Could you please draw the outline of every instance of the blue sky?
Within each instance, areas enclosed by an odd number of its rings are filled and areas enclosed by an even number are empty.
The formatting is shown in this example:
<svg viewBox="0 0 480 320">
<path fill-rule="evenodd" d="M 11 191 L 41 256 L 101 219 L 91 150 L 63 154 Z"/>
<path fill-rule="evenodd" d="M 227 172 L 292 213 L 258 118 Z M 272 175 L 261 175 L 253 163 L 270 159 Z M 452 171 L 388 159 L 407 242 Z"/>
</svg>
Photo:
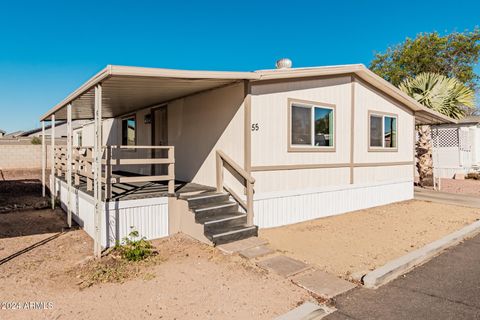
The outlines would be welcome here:
<svg viewBox="0 0 480 320">
<path fill-rule="evenodd" d="M 0 7 L 0 128 L 9 131 L 29 129 L 39 125 L 37 118 L 107 64 L 190 69 L 233 70 L 243 71 L 273 68 L 276 58 L 291 57 L 295 67 L 359 63 L 369 64 L 375 51 L 383 51 L 389 45 L 395 44 L 420 32 L 438 31 L 442 33 L 470 29 L 480 24 L 480 1 L 474 1 L 300 1 L 141 1 L 2 1 Z"/>
</svg>

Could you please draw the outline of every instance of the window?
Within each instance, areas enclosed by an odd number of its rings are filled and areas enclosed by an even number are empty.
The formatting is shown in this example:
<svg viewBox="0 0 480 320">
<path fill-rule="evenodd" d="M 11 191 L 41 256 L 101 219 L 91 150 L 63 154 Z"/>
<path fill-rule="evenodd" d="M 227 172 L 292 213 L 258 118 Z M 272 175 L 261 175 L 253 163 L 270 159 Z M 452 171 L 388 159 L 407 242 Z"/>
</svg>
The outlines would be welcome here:
<svg viewBox="0 0 480 320">
<path fill-rule="evenodd" d="M 133 116 L 123 119 L 122 120 L 122 145 L 135 145 L 136 141 L 136 120 L 134 116 Z"/>
<path fill-rule="evenodd" d="M 291 140 L 292 150 L 296 147 L 308 146 L 321 149 L 321 147 L 333 149 L 334 145 L 334 106 L 325 106 L 304 104 L 302 103 L 293 103 L 291 106 Z"/>
<path fill-rule="evenodd" d="M 371 113 L 369 117 L 370 142 L 369 143 L 370 148 L 375 149 L 397 149 L 397 117 L 393 115 L 387 115 Z"/>
</svg>

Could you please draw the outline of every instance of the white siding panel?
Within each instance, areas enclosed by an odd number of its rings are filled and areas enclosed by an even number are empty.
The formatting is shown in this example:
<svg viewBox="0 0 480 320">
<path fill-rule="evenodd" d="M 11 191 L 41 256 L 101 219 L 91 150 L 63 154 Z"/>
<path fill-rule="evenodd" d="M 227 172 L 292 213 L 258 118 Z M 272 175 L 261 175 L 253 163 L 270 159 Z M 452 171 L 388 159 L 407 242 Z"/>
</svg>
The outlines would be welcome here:
<svg viewBox="0 0 480 320">
<path fill-rule="evenodd" d="M 168 197 L 155 198 L 138 200 L 130 200 L 110 203 L 104 207 L 101 219 L 101 242 L 103 247 L 109 247 L 115 245 L 116 240 L 121 240 L 129 234 L 131 225 L 138 231 L 140 235 L 145 237 L 150 240 L 168 236 Z M 72 217 L 93 239 L 94 231 L 94 199 L 89 195 L 74 188 L 75 192 L 72 195 Z M 60 192 L 60 197 L 62 209 L 66 211 L 67 189 L 67 184 L 57 178 L 57 188 Z"/>
<path fill-rule="evenodd" d="M 168 204 L 167 197 L 161 198 L 154 198 L 157 203 L 149 203 L 146 198 L 143 202 L 147 201 L 144 205 L 138 204 L 138 200 L 123 201 L 110 204 L 109 213 L 109 221 L 107 231 L 107 236 L 109 240 L 107 246 L 115 245 L 115 239 L 121 240 L 129 234 L 133 226 L 140 234 L 148 239 L 154 239 L 168 236 Z"/>
<path fill-rule="evenodd" d="M 398 181 L 385 184 L 356 185 L 352 186 L 335 187 L 322 189 L 297 191 L 286 193 L 255 195 L 254 208 L 254 223 L 262 228 L 275 227 L 339 214 L 400 201 L 408 200 L 413 198 L 413 181 Z"/>
</svg>

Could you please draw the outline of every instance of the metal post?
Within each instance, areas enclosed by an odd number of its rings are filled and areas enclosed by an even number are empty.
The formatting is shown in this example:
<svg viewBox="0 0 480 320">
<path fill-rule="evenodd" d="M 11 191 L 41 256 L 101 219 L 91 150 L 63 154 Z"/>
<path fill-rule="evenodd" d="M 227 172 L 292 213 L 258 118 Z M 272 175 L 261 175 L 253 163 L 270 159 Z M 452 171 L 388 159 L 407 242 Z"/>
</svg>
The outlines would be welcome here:
<svg viewBox="0 0 480 320">
<path fill-rule="evenodd" d="M 93 163 L 94 175 L 94 193 L 95 203 L 94 224 L 95 228 L 94 241 L 94 254 L 97 258 L 101 257 L 101 231 L 102 197 L 102 191 L 101 170 L 102 166 L 101 162 L 102 154 L 102 88 L 99 83 L 95 88 L 95 109 L 94 116 L 95 114 L 94 129 L 95 133 L 94 142 L 94 159 Z"/>
<path fill-rule="evenodd" d="M 51 144 L 50 156 L 51 164 L 51 175 L 50 173 L 51 178 L 50 183 L 51 202 L 52 210 L 55 209 L 56 184 L 55 179 L 55 116 L 54 113 L 51 117 L 51 136 L 50 134 Z"/>
<path fill-rule="evenodd" d="M 41 155 L 42 175 L 42 197 L 45 197 L 46 195 L 46 189 L 45 191 L 46 185 L 46 180 L 45 182 L 46 176 L 46 156 L 45 133 L 45 123 L 46 122 L 42 121 L 42 146 Z"/>
<path fill-rule="evenodd" d="M 67 150 L 66 154 L 67 164 L 67 172 L 66 176 L 67 184 L 67 219 L 68 227 L 71 228 L 72 222 L 71 202 L 72 184 L 72 121 L 71 104 L 67 104 Z"/>
</svg>

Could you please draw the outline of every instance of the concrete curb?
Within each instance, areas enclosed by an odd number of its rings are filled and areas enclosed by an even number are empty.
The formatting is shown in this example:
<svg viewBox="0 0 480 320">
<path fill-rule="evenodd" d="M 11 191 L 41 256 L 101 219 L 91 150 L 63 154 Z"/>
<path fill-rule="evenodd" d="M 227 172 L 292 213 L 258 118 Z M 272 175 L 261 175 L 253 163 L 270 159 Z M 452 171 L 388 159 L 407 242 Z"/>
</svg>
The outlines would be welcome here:
<svg viewBox="0 0 480 320">
<path fill-rule="evenodd" d="M 375 289 L 400 276 L 406 273 L 415 267 L 421 265 L 440 253 L 442 251 L 457 244 L 467 238 L 473 237 L 480 232 L 480 221 L 477 221 L 469 225 L 440 239 L 429 244 L 421 248 L 411 252 L 399 258 L 389 262 L 383 266 L 368 273 L 362 278 L 364 287 Z"/>
</svg>

